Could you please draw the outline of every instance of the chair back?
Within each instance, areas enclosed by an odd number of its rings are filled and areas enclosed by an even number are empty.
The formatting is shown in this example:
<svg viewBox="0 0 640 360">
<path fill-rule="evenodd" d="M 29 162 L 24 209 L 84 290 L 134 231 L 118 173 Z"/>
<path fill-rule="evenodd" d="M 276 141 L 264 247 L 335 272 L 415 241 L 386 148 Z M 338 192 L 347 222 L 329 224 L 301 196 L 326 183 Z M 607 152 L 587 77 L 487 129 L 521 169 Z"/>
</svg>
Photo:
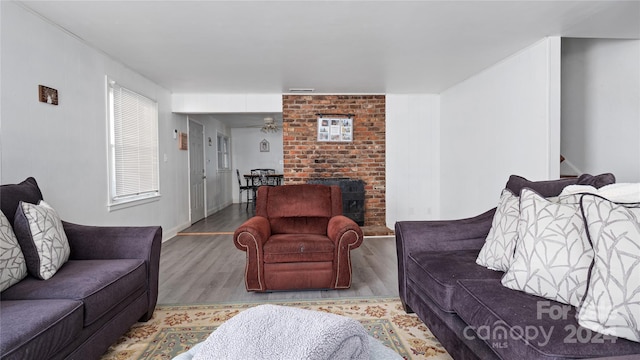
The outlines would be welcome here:
<svg viewBox="0 0 640 360">
<path fill-rule="evenodd" d="M 326 234 L 328 222 L 331 217 L 342 214 L 342 194 L 339 186 L 330 186 L 314 184 L 298 184 L 272 187 L 264 186 L 258 189 L 256 208 L 256 215 L 266 217 L 270 222 L 272 234 L 293 233 Z"/>
<path fill-rule="evenodd" d="M 252 186 L 256 186 L 257 187 L 262 185 L 266 185 L 266 178 L 262 173 L 261 169 L 251 169 L 250 172 L 251 172 L 251 176 Z"/>
<path fill-rule="evenodd" d="M 239 170 L 237 169 L 236 168 L 237 179 L 239 186 L 242 186 L 242 184 Z"/>
<path fill-rule="evenodd" d="M 278 185 L 278 179 L 274 177 L 270 177 L 266 175 L 272 175 L 276 173 L 275 169 L 261 169 L 262 174 L 267 185 L 271 186 L 275 186 Z"/>
</svg>

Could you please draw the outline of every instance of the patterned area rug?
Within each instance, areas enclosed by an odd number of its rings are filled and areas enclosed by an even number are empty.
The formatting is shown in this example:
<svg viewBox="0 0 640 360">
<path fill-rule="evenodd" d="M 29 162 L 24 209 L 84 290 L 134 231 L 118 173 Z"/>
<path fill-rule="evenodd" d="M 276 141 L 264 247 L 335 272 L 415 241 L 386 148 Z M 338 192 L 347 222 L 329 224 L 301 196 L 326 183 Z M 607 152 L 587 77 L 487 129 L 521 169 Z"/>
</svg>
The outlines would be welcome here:
<svg viewBox="0 0 640 360">
<path fill-rule="evenodd" d="M 195 305 L 182 306 L 162 305 L 156 308 L 153 318 L 145 323 L 137 323 L 107 351 L 101 360 L 117 360 L 164 359 L 169 360 L 207 338 L 209 334 L 225 321 L 242 311 L 261 303 L 227 303 L 223 304 Z M 300 301 L 276 301 L 268 303 L 331 313 L 350 317 L 358 320 L 372 336 L 399 354 L 405 359 L 451 359 L 447 352 L 415 314 L 406 314 L 397 298 L 364 298 L 360 299 L 343 299 Z"/>
</svg>

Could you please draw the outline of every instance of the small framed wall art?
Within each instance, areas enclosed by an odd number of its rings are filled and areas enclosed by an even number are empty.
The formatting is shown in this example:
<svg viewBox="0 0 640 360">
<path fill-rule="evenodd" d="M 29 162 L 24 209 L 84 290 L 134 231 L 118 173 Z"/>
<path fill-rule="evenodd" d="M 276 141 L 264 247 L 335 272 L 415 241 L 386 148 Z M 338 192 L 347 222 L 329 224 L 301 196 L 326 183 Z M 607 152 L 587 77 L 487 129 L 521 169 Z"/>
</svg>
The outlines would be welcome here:
<svg viewBox="0 0 640 360">
<path fill-rule="evenodd" d="M 317 135 L 317 141 L 326 142 L 349 142 L 353 141 L 353 116 L 348 114 L 348 117 L 327 117 L 320 114 L 318 118 Z"/>
<path fill-rule="evenodd" d="M 270 146 L 269 142 L 265 139 L 263 139 L 260 143 L 260 152 L 269 152 L 270 150 Z"/>
<path fill-rule="evenodd" d="M 43 85 L 39 85 L 39 92 L 38 90 L 39 96 L 39 101 L 53 105 L 58 105 L 58 92 L 56 89 L 48 87 Z"/>
</svg>

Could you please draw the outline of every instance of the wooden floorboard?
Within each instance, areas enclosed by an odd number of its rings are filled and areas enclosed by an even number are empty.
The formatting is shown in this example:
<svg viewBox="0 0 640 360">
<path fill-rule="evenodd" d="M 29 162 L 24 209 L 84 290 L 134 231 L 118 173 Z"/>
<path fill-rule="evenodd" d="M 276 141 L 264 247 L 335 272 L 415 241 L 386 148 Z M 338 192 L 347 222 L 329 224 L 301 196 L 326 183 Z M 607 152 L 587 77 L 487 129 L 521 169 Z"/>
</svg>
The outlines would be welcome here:
<svg viewBox="0 0 640 360">
<path fill-rule="evenodd" d="M 391 237 L 366 237 L 362 245 L 351 252 L 352 266 L 352 285 L 350 289 L 338 290 L 285 291 L 266 293 L 246 292 L 244 284 L 245 252 L 236 249 L 233 243 L 233 232 L 240 224 L 253 215 L 253 209 L 246 210 L 244 204 L 233 204 L 186 229 L 177 236 L 163 243 L 160 262 L 159 294 L 158 303 L 163 304 L 194 304 L 245 301 L 321 299 L 328 298 L 387 296 L 398 296 L 397 275 L 397 265 L 395 247 L 395 239 Z"/>
</svg>

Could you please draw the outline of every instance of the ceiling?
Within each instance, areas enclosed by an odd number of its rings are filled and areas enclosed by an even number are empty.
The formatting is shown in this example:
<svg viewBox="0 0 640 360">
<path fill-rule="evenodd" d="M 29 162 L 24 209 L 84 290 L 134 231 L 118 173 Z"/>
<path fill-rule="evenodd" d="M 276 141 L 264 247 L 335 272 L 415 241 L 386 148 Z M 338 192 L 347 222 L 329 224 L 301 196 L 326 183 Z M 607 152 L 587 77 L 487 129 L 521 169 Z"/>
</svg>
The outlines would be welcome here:
<svg viewBox="0 0 640 360">
<path fill-rule="evenodd" d="M 438 93 L 547 36 L 639 39 L 640 35 L 640 1 L 296 1 L 99 1 L 26 1 L 22 5 L 174 93 L 288 93 L 290 88 L 312 88 L 317 93 Z"/>
<path fill-rule="evenodd" d="M 218 113 L 214 114 L 190 114 L 189 117 L 206 124 L 209 119 L 215 119 L 224 123 L 233 128 L 253 128 L 260 129 L 264 123 L 264 118 L 271 117 L 274 119 L 274 123 L 280 128 L 282 127 L 283 119 L 282 113 Z"/>
</svg>

